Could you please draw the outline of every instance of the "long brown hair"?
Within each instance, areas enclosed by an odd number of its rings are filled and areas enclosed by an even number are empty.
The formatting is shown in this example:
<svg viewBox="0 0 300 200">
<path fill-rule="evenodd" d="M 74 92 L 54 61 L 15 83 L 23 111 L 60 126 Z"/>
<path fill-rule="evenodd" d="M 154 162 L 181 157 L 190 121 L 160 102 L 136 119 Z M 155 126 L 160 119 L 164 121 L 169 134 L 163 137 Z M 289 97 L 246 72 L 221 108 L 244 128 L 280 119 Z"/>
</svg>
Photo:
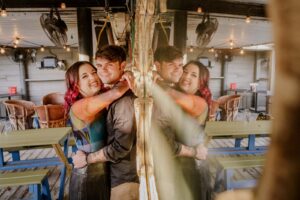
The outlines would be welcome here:
<svg viewBox="0 0 300 200">
<path fill-rule="evenodd" d="M 193 64 L 197 66 L 199 70 L 199 91 L 195 94 L 197 94 L 206 100 L 207 103 L 209 107 L 210 107 L 212 99 L 212 95 L 210 90 L 209 87 L 209 81 L 210 75 L 209 71 L 206 66 L 201 63 L 201 62 L 195 60 L 191 60 L 193 61 L 190 61 L 186 64 L 185 64 L 183 68 L 191 64 Z"/>
<path fill-rule="evenodd" d="M 82 65 L 87 64 L 91 66 L 96 70 L 96 67 L 91 63 L 87 61 L 77 61 L 79 62 L 75 62 L 70 68 L 69 67 L 65 74 L 65 79 L 67 90 L 64 97 L 65 101 L 65 106 L 64 104 L 65 110 L 65 112 L 68 113 L 72 105 L 78 100 L 83 98 L 79 91 L 79 86 L 78 88 L 79 80 L 79 70 Z"/>
</svg>

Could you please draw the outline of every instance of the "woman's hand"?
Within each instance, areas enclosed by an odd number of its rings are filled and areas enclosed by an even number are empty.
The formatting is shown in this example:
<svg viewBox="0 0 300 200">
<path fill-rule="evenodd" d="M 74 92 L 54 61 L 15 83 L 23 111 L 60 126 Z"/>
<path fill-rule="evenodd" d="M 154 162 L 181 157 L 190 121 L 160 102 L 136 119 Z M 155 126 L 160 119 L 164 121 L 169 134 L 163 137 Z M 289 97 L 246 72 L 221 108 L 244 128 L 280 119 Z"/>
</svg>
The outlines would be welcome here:
<svg viewBox="0 0 300 200">
<path fill-rule="evenodd" d="M 208 151 L 206 147 L 202 144 L 200 144 L 195 147 L 196 153 L 195 158 L 199 160 L 205 160 L 207 156 Z"/>
<path fill-rule="evenodd" d="M 72 156 L 74 167 L 75 168 L 83 168 L 83 167 L 87 166 L 88 162 L 87 164 L 87 156 L 85 152 L 78 150 L 74 156 Z"/>
<path fill-rule="evenodd" d="M 112 91 L 117 97 L 118 98 L 122 96 L 123 96 L 123 95 L 127 90 L 128 92 L 129 87 L 128 82 L 125 80 L 121 80 L 123 81 L 120 81 L 116 84 L 115 84 L 111 90 L 112 90 Z"/>
<path fill-rule="evenodd" d="M 126 80 L 130 89 L 133 91 L 134 87 L 134 83 L 135 79 L 133 73 L 131 71 L 128 71 L 124 72 L 124 73 L 121 78 L 120 81 L 122 81 Z"/>
<path fill-rule="evenodd" d="M 164 81 L 163 80 L 163 78 L 159 75 L 157 71 L 152 71 L 153 77 L 153 82 L 155 83 Z"/>
</svg>

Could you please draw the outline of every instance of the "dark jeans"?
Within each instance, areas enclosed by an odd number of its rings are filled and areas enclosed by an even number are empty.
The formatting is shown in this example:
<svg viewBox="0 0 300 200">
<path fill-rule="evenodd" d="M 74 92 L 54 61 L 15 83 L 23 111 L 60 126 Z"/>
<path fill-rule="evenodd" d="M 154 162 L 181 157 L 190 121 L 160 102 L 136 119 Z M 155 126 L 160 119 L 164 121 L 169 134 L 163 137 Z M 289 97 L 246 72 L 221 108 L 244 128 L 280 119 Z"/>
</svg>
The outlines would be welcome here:
<svg viewBox="0 0 300 200">
<path fill-rule="evenodd" d="M 69 188 L 69 200 L 110 200 L 110 190 L 108 178 L 108 173 L 106 165 L 103 163 L 95 163 L 89 165 L 86 167 L 78 169 L 73 169 L 71 176 Z"/>
</svg>

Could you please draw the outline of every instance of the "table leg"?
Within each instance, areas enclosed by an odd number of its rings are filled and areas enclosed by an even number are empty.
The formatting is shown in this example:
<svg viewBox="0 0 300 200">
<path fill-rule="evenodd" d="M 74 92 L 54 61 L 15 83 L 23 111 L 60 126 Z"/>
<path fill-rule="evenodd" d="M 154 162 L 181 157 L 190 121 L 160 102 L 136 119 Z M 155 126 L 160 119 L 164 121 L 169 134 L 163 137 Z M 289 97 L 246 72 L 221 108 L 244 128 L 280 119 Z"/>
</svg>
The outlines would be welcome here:
<svg viewBox="0 0 300 200">
<path fill-rule="evenodd" d="M 56 153 L 60 159 L 63 163 L 64 165 L 61 170 L 60 186 L 59 195 L 59 200 L 63 200 L 64 194 L 64 187 L 65 179 L 66 175 L 69 176 L 71 172 L 71 168 L 70 164 L 69 164 L 67 159 L 59 144 L 56 144 L 52 146 L 55 149 Z M 68 148 L 67 146 L 66 148 Z"/>
<path fill-rule="evenodd" d="M 248 138 L 248 150 L 255 150 L 255 135 L 249 135 Z"/>
<path fill-rule="evenodd" d="M 3 150 L 4 149 L 0 148 L 0 167 L 3 167 L 4 165 L 4 157 Z"/>
<path fill-rule="evenodd" d="M 53 147 L 55 149 L 56 153 L 61 161 L 63 162 L 67 170 L 67 175 L 69 176 L 72 169 L 63 151 L 62 150 L 60 145 L 58 144 L 54 144 Z"/>
</svg>

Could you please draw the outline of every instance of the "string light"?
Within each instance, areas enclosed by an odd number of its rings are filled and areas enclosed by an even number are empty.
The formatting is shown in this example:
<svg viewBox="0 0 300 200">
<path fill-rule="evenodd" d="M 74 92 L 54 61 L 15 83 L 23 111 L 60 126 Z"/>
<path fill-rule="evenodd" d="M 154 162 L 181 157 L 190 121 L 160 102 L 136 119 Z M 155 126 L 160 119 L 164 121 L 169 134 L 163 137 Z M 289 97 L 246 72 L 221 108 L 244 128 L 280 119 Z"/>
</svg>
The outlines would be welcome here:
<svg viewBox="0 0 300 200">
<path fill-rule="evenodd" d="M 19 44 L 20 40 L 20 38 L 18 37 L 16 37 L 14 42 L 15 44 Z"/>
<path fill-rule="evenodd" d="M 208 51 L 212 53 L 215 51 L 213 47 L 208 50 Z"/>
<path fill-rule="evenodd" d="M 202 7 L 198 7 L 197 9 L 197 13 L 202 13 L 203 11 Z"/>
<path fill-rule="evenodd" d="M 71 50 L 69 45 L 66 46 L 66 51 L 69 52 L 71 51 L 69 50 Z"/>
<path fill-rule="evenodd" d="M 189 49 L 189 53 L 190 51 L 192 53 L 194 50 L 195 49 L 191 46 Z"/>
<path fill-rule="evenodd" d="M 13 43 L 13 47 L 16 48 L 17 48 L 17 44 L 15 43 Z"/>
<path fill-rule="evenodd" d="M 63 9 L 66 9 L 66 5 L 63 1 L 60 6 L 62 10 Z"/>
<path fill-rule="evenodd" d="M 5 53 L 5 51 L 4 47 L 1 47 L 0 49 L 0 53 L 3 54 Z"/>
<path fill-rule="evenodd" d="M 3 2 L 2 0 L 1 13 L 1 17 L 6 17 L 7 16 L 7 12 Z"/>
<path fill-rule="evenodd" d="M 232 48 L 234 44 L 233 40 L 230 40 L 229 43 Z"/>
<path fill-rule="evenodd" d="M 250 23 L 251 21 L 251 19 L 249 15 L 247 15 L 245 21 L 246 23 Z"/>
<path fill-rule="evenodd" d="M 43 45 L 40 47 L 40 51 L 43 52 L 45 51 L 45 49 Z"/>
<path fill-rule="evenodd" d="M 244 50 L 242 48 L 240 51 L 241 56 L 242 55 L 244 55 Z"/>
</svg>

